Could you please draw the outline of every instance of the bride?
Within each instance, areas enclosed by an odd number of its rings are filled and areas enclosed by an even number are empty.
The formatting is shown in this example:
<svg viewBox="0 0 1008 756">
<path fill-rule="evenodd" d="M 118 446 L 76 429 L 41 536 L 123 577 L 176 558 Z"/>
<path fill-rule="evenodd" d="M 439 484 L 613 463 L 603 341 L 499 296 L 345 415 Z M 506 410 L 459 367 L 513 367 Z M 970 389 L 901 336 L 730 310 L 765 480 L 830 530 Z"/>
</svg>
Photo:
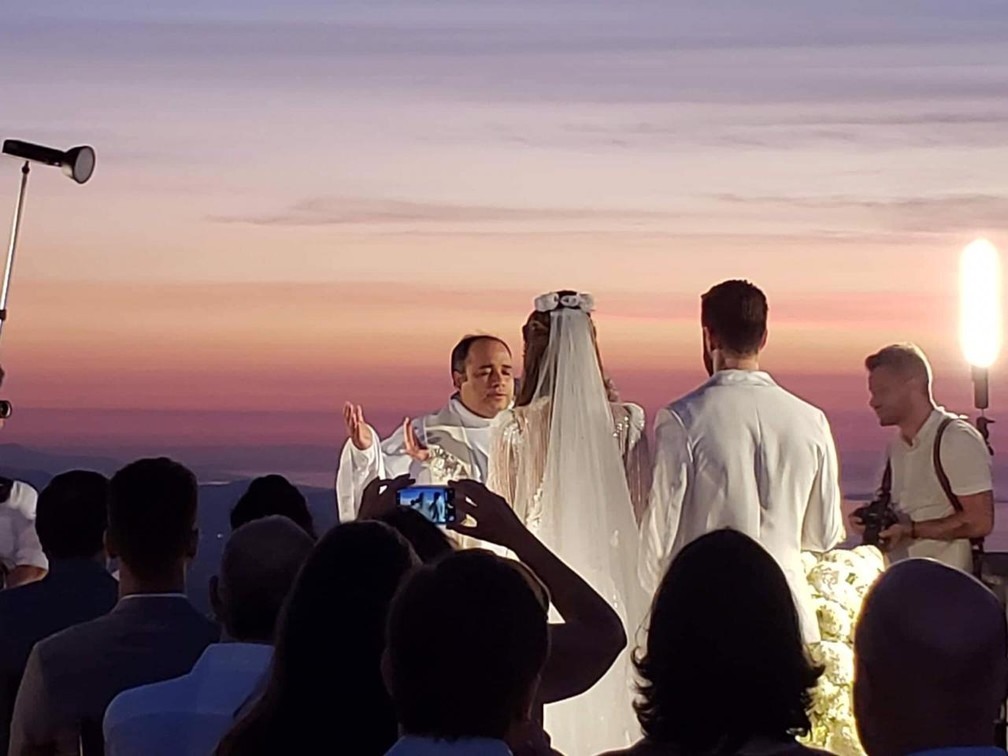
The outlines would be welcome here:
<svg viewBox="0 0 1008 756">
<path fill-rule="evenodd" d="M 635 572 L 638 548 L 637 522 L 644 509 L 650 484 L 650 463 L 644 431 L 644 411 L 637 405 L 620 403 L 602 369 L 591 312 L 594 304 L 591 295 L 562 291 L 540 296 L 523 329 L 524 365 L 522 384 L 514 408 L 499 415 L 492 430 L 488 485 L 509 500 L 524 524 L 608 600 L 627 628 L 628 646 L 604 678 L 589 691 L 569 701 L 546 706 L 545 727 L 558 751 L 573 754 L 596 753 L 628 744 L 640 735 L 631 705 L 634 693 L 631 654 L 647 606 Z"/>
</svg>

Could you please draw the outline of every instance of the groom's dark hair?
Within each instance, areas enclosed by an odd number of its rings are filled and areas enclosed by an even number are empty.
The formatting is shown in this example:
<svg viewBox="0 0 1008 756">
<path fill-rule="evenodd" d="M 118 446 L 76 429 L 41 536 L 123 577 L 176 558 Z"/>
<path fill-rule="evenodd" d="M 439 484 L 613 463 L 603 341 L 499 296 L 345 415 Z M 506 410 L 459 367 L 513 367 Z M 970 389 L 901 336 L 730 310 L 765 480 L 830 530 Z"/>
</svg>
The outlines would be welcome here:
<svg viewBox="0 0 1008 756">
<path fill-rule="evenodd" d="M 720 340 L 724 348 L 738 355 L 756 354 L 761 348 L 767 329 L 768 304 L 765 294 L 757 287 L 746 280 L 730 280 L 718 284 L 701 296 L 701 324 Z"/>
</svg>

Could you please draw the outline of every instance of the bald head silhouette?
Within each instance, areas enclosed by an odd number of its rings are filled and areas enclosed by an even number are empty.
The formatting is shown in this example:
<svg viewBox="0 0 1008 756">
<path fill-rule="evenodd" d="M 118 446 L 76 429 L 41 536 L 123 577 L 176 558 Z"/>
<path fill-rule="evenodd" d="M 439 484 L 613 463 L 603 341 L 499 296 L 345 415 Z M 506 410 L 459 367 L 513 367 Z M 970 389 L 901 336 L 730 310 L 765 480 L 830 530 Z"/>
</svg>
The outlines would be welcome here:
<svg viewBox="0 0 1008 756">
<path fill-rule="evenodd" d="M 867 595 L 855 633 L 856 678 L 854 688 L 854 709 L 862 742 L 869 756 L 899 756 L 937 748 L 993 745 L 995 720 L 1008 691 L 1008 630 L 1004 610 L 993 594 L 970 575 L 930 559 L 910 559 L 891 566 Z"/>
<path fill-rule="evenodd" d="M 212 605 L 229 638 L 238 641 L 258 643 L 272 643 L 279 612 L 301 567 L 314 546 L 314 541 L 303 529 L 286 517 L 275 515 L 253 521 L 238 528 L 231 535 L 223 552 L 219 575 L 211 579 L 210 588 Z"/>
</svg>

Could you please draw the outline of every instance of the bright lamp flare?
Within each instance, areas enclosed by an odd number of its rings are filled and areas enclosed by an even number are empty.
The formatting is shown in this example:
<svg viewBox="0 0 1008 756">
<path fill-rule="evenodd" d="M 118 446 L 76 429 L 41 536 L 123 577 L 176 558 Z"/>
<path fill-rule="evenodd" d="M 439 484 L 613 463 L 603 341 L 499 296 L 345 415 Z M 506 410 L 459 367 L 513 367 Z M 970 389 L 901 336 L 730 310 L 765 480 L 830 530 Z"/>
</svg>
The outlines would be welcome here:
<svg viewBox="0 0 1008 756">
<path fill-rule="evenodd" d="M 960 342 L 966 360 L 973 366 L 979 368 L 989 368 L 997 359 L 1002 343 L 1002 276 L 1000 255 L 995 246 L 985 239 L 978 239 L 970 244 L 963 250 L 960 260 Z"/>
</svg>

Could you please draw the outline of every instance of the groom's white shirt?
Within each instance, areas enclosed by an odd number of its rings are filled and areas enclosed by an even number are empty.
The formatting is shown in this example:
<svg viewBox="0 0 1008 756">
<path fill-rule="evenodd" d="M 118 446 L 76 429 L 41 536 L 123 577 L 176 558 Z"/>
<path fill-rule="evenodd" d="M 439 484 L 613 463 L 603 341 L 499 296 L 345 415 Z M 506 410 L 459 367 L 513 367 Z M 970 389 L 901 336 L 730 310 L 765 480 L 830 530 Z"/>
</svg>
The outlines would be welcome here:
<svg viewBox="0 0 1008 756">
<path fill-rule="evenodd" d="M 426 463 L 417 462 L 406 453 L 404 433 L 401 427 L 386 439 L 364 451 L 357 449 L 349 439 L 343 448 L 337 475 L 336 487 L 340 522 L 346 522 L 355 519 L 360 506 L 363 489 L 375 478 L 393 478 L 407 473 L 419 484 L 443 484 L 453 479 L 468 478 L 483 482 L 487 479 L 488 457 L 493 420 L 472 413 L 455 394 L 441 410 L 413 421 L 418 440 L 432 451 L 432 459 Z M 377 433 L 371 428 L 373 438 L 378 439 Z"/>
<path fill-rule="evenodd" d="M 671 560 L 687 544 L 706 533 L 723 528 L 735 529 L 757 540 L 779 562 L 796 599 L 806 642 L 818 640 L 818 626 L 800 555 L 802 550 L 822 552 L 833 548 L 845 538 L 835 445 L 825 413 L 779 387 L 765 371 L 727 370 L 718 372 L 701 387 L 661 411 L 657 416 L 654 476 L 649 506 L 642 523 L 639 575 L 646 590 L 654 593 Z"/>
</svg>

